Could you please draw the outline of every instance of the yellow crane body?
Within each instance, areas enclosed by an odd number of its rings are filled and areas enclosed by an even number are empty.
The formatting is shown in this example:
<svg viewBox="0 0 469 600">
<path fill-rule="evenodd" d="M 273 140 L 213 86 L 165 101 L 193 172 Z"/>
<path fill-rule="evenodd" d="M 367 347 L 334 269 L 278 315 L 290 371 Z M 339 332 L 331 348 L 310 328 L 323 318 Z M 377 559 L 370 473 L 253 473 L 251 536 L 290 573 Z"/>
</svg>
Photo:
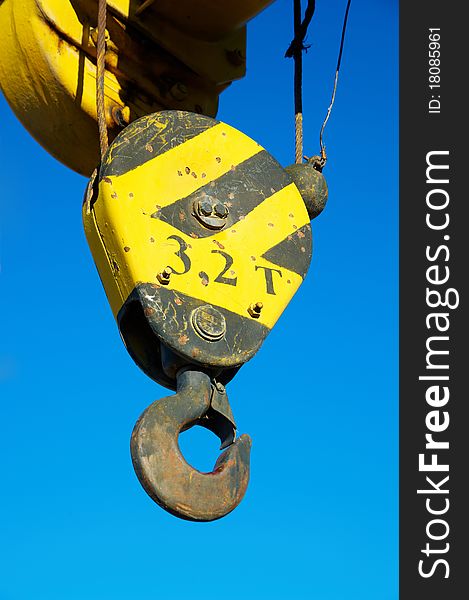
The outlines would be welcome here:
<svg viewBox="0 0 469 600">
<path fill-rule="evenodd" d="M 106 120 L 111 141 L 125 126 L 139 117 L 165 109 L 178 109 L 212 116 L 216 115 L 219 95 L 231 82 L 245 76 L 246 22 L 273 0 L 180 0 L 176 2 L 169 0 L 108 0 L 104 88 Z M 99 162 L 96 104 L 96 82 L 97 0 L 3 0 L 0 4 L 0 28 L 2 32 L 2 50 L 0 54 L 0 84 L 2 92 L 20 121 L 46 150 L 66 165 L 81 174 L 89 176 Z"/>
<path fill-rule="evenodd" d="M 83 210 L 86 235 L 111 306 L 126 346 L 132 351 L 133 329 L 129 329 L 130 314 L 138 304 L 153 332 L 148 342 L 147 355 L 158 339 L 173 352 L 190 362 L 224 369 L 238 367 L 254 355 L 303 281 L 311 259 L 311 225 L 304 201 L 288 174 L 271 155 L 252 139 L 229 125 L 204 116 L 182 111 L 161 111 L 133 122 L 114 140 L 105 156 L 96 180 L 92 181 Z M 131 352 L 147 374 L 152 368 L 146 358 L 134 356 L 143 349 L 140 341 L 139 350 Z"/>
</svg>

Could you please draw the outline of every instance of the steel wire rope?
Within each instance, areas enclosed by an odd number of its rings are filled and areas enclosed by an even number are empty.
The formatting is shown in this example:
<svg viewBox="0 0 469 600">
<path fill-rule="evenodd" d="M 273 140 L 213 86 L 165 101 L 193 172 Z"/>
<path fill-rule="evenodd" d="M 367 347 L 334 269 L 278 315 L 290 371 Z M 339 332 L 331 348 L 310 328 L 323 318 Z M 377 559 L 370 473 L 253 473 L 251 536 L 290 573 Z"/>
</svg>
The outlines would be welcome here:
<svg viewBox="0 0 469 600">
<path fill-rule="evenodd" d="M 326 150 L 323 139 L 324 130 L 329 119 L 335 100 L 339 73 L 342 57 L 351 0 L 347 1 L 343 24 L 338 57 L 331 100 L 319 134 L 320 150 L 320 155 L 309 158 L 303 156 L 303 118 L 302 85 L 303 74 L 302 53 L 310 47 L 304 43 L 308 28 L 314 14 L 316 5 L 315 0 L 308 0 L 303 21 L 301 17 L 301 0 L 293 0 L 294 16 L 294 37 L 285 53 L 285 57 L 294 59 L 294 99 L 295 121 L 295 163 L 301 164 L 304 158 L 313 163 L 320 172 L 325 165 L 327 160 Z"/>
<path fill-rule="evenodd" d="M 96 73 L 96 93 L 97 115 L 100 147 L 101 161 L 109 145 L 105 111 L 104 90 L 105 59 L 106 47 L 106 32 L 107 0 L 98 0 L 97 42 L 96 43 L 97 52 Z"/>
<path fill-rule="evenodd" d="M 326 149 L 323 140 L 323 135 L 325 128 L 330 116 L 335 99 L 339 74 L 344 46 L 345 36 L 351 0 L 348 0 L 344 17 L 339 51 L 334 81 L 333 90 L 330 103 L 323 124 L 321 128 L 319 137 L 321 157 L 321 169 L 323 168 L 327 160 Z"/>
</svg>

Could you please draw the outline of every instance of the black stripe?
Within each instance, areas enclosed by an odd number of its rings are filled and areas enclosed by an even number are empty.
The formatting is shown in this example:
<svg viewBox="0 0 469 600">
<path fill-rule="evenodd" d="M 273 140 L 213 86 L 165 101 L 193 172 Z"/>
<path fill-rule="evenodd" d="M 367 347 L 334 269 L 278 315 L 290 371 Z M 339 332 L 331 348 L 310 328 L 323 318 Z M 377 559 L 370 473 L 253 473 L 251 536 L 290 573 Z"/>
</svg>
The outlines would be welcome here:
<svg viewBox="0 0 469 600">
<path fill-rule="evenodd" d="M 258 350 L 270 329 L 248 315 L 247 309 L 245 317 L 215 304 L 210 305 L 223 315 L 226 323 L 226 331 L 222 338 L 216 341 L 207 341 L 198 335 L 191 323 L 191 315 L 195 309 L 208 303 L 173 290 L 169 290 L 156 284 L 143 283 L 137 285 L 119 311 L 117 319 L 128 350 L 136 362 L 146 371 L 151 370 L 149 358 L 157 359 L 155 352 L 155 339 L 150 336 L 146 338 L 132 328 L 125 325 L 126 316 L 135 302 L 142 308 L 146 323 L 150 326 L 152 334 L 173 351 L 193 364 L 204 365 L 226 369 L 238 367 L 248 361 Z M 142 323 L 137 327 L 142 331 Z"/>
<path fill-rule="evenodd" d="M 294 272 L 304 278 L 306 274 L 310 264 L 312 252 L 312 237 L 311 226 L 308 222 L 307 224 L 295 231 L 294 231 L 278 244 L 267 251 L 262 257 L 271 262 L 279 266 Z"/>
<path fill-rule="evenodd" d="M 107 176 L 117 176 L 128 172 L 175 147 L 182 144 L 219 123 L 219 121 L 203 115 L 181 111 L 162 111 L 137 119 L 126 127 L 115 139 L 106 153 L 100 172 L 100 180 Z"/>
<path fill-rule="evenodd" d="M 216 179 L 204 185 L 191 194 L 155 212 L 152 216 L 168 223 L 187 235 L 193 234 L 201 238 L 214 235 L 218 231 L 205 228 L 194 216 L 194 204 L 200 200 L 208 197 L 224 204 L 229 210 L 225 228 L 230 227 L 243 218 L 266 199 L 291 183 L 291 178 L 281 166 L 267 151 L 263 150 L 246 160 L 232 167 L 228 172 Z"/>
</svg>

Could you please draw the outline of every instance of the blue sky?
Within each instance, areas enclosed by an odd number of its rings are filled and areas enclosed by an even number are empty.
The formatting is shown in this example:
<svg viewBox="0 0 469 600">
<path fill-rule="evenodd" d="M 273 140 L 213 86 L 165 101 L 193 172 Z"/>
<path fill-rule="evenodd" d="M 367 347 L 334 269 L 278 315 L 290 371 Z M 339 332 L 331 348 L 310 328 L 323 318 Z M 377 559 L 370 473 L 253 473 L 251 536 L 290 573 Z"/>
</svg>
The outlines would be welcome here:
<svg viewBox="0 0 469 600">
<path fill-rule="evenodd" d="M 3 464 L 0 485 L 0 600 L 127 600 L 135 598 L 213 600 L 229 595 L 252 599 L 329 600 L 395 600 L 397 596 L 397 481 L 398 155 L 397 2 L 389 0 L 353 0 L 335 107 L 325 133 L 329 160 L 324 172 L 329 186 L 329 202 L 324 213 L 313 222 L 314 258 L 305 282 L 254 359 L 242 368 L 227 390 L 239 428 L 253 437 L 251 481 L 244 502 L 226 518 L 206 524 L 179 521 L 156 506 L 143 492 L 132 470 L 128 443 L 134 423 L 146 406 L 168 392 L 148 379 L 133 363 L 121 342 L 85 240 L 81 222 L 81 203 L 86 180 L 55 161 L 27 134 L 0 97 L 1 225 L 0 449 Z M 293 162 L 292 62 L 282 57 L 291 39 L 291 1 L 278 0 L 248 27 L 248 69 L 246 78 L 222 93 L 218 117 L 256 139 L 285 166 Z M 329 103 L 346 0 L 319 1 L 307 40 L 312 46 L 304 58 L 305 154 L 317 154 L 319 130 Z M 187 457 L 201 470 L 211 469 L 217 454 L 217 438 L 198 427 L 182 435 L 181 445 Z"/>
</svg>

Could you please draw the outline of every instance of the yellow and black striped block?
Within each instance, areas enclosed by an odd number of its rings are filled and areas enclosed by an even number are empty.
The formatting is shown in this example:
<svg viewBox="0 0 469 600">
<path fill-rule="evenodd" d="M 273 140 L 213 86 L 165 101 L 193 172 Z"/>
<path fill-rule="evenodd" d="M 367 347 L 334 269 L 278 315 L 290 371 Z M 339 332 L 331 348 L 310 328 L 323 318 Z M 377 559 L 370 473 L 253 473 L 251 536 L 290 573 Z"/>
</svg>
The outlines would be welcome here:
<svg viewBox="0 0 469 600">
<path fill-rule="evenodd" d="M 275 159 L 258 144 L 236 129 L 208 117 L 180 111 L 164 111 L 138 119 L 127 127 L 111 145 L 102 164 L 91 205 L 84 208 L 85 231 L 110 303 L 129 351 L 146 372 L 164 384 L 169 384 L 149 364 L 162 360 L 157 340 L 184 361 L 219 369 L 236 369 L 253 356 L 302 282 L 311 260 L 311 227 L 302 197 L 286 172 Z"/>
</svg>

